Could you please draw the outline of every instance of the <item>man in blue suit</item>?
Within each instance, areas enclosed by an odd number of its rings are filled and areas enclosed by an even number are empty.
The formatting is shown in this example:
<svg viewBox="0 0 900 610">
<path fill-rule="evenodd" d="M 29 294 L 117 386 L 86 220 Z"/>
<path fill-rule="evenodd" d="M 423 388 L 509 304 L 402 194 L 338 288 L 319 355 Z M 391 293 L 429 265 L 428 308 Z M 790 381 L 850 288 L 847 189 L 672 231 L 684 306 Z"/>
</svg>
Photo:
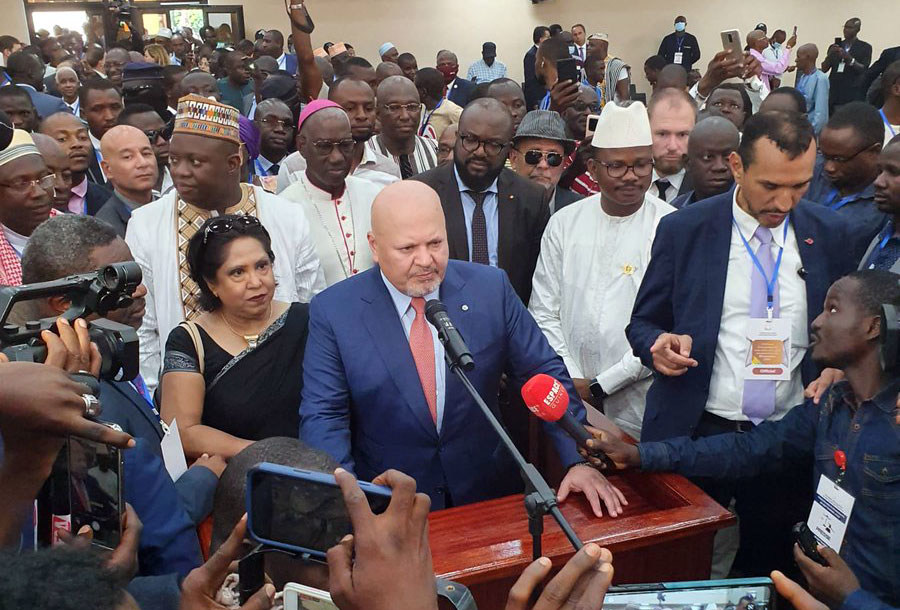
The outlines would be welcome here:
<svg viewBox="0 0 900 610">
<path fill-rule="evenodd" d="M 687 207 L 661 220 L 653 246 L 651 259 L 637 297 L 627 335 L 636 355 L 656 374 L 648 393 L 641 440 L 658 441 L 681 436 L 701 437 L 751 429 L 764 420 L 780 420 L 790 408 L 803 402 L 803 387 L 816 378 L 817 370 L 809 356 L 809 325 L 821 311 L 828 286 L 855 266 L 847 233 L 834 212 L 802 199 L 812 178 L 816 149 L 812 127 L 804 116 L 770 112 L 757 114 L 747 121 L 740 147 L 728 157 L 737 188 Z M 725 507 L 735 496 L 741 529 L 741 550 L 736 564 L 751 573 L 764 573 L 774 565 L 793 566 L 789 541 L 791 525 L 807 516 L 797 509 L 810 503 L 795 495 L 809 487 L 797 472 L 781 476 L 767 475 L 726 486 L 697 481 L 703 488 Z M 766 318 L 770 312 L 790 340 L 789 359 L 781 358 L 789 380 L 765 380 L 745 375 L 749 354 L 759 355 L 760 343 L 752 348 L 747 336 L 751 318 Z"/>
<path fill-rule="evenodd" d="M 19 86 L 27 91 L 40 117 L 45 118 L 57 112 L 72 112 L 62 99 L 43 93 L 44 86 L 43 81 L 44 67 L 40 59 L 31 53 L 24 51 L 18 51 L 8 57 L 6 71 L 10 79 L 11 83 Z"/>
<path fill-rule="evenodd" d="M 266 32 L 262 41 L 261 52 L 275 59 L 278 63 L 278 69 L 286 71 L 293 76 L 297 73 L 298 63 L 296 55 L 290 54 L 284 52 L 284 36 L 282 32 L 273 29 Z"/>
<path fill-rule="evenodd" d="M 438 54 L 436 60 L 436 67 L 443 75 L 445 84 L 447 85 L 447 99 L 463 108 L 467 105 L 475 87 L 474 83 L 463 78 L 458 78 L 459 66 L 456 54 L 448 50 L 441 50 Z"/>
<path fill-rule="evenodd" d="M 470 349 L 476 365 L 469 378 L 496 414 L 501 377 L 506 372 L 510 386 L 518 387 L 536 373 L 545 373 L 561 381 L 573 400 L 571 411 L 581 423 L 587 416 L 561 359 L 554 353 L 501 270 L 484 265 L 450 260 L 444 216 L 437 193 L 422 182 L 409 181 L 392 184 L 377 197 L 372 207 L 372 228 L 368 238 L 377 266 L 326 290 L 311 301 L 309 337 L 305 354 L 300 433 L 303 442 L 327 452 L 362 479 L 369 480 L 393 467 L 415 478 L 419 491 L 430 495 L 434 509 L 486 500 L 521 491 L 522 483 L 513 461 L 481 412 L 445 364 L 443 348 L 422 312 L 426 300 L 440 298 Z M 598 516 L 602 515 L 601 499 L 613 517 L 619 513 L 625 498 L 597 471 L 582 463 L 573 441 L 554 425 L 546 426 L 567 473 L 559 488 L 560 501 L 572 491 L 583 491 Z"/>
</svg>

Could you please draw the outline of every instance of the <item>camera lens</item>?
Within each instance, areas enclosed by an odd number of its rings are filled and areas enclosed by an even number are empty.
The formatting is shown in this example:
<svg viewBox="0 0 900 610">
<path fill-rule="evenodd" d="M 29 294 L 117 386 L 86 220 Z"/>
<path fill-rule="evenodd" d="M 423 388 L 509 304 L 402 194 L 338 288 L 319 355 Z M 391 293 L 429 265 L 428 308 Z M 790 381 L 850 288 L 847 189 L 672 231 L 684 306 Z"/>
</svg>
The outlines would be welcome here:
<svg viewBox="0 0 900 610">
<path fill-rule="evenodd" d="M 142 280 L 142 272 L 138 264 L 134 262 L 123 262 L 105 267 L 102 271 L 102 281 L 105 287 L 111 291 L 120 291 L 129 285 L 138 286 Z"/>
</svg>

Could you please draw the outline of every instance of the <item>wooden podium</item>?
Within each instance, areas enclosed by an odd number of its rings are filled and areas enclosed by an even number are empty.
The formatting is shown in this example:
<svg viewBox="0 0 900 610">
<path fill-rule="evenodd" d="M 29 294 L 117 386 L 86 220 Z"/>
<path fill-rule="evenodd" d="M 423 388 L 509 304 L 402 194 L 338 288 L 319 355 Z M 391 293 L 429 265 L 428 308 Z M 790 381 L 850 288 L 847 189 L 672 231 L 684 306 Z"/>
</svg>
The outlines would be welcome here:
<svg viewBox="0 0 900 610">
<path fill-rule="evenodd" d="M 734 523 L 734 517 L 681 475 L 628 472 L 609 475 L 610 480 L 622 491 L 629 503 L 620 517 L 596 518 L 582 494 L 575 494 L 560 505 L 563 513 L 583 542 L 595 542 L 613 552 L 614 584 L 709 579 L 713 538 L 716 531 Z M 430 542 L 436 576 L 460 582 L 470 588 L 481 610 L 503 609 L 511 586 L 532 559 L 531 539 L 522 495 L 518 495 L 435 512 L 429 516 Z M 574 550 L 553 519 L 548 515 L 544 520 L 543 554 L 552 560 L 556 571 L 573 555 Z"/>
</svg>

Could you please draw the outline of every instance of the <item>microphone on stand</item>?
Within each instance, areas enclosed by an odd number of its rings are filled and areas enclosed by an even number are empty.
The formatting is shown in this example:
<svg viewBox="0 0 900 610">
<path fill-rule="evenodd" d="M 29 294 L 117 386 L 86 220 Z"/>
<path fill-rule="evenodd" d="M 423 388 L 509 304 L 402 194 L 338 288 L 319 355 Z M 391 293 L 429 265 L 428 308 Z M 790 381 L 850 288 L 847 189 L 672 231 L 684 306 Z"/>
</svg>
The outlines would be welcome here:
<svg viewBox="0 0 900 610">
<path fill-rule="evenodd" d="M 586 450 L 588 454 L 603 461 L 605 468 L 615 470 L 615 466 L 611 459 L 601 450 L 589 447 L 586 442 L 593 438 L 585 428 L 568 410 L 569 396 L 565 388 L 559 381 L 548 375 L 541 373 L 534 376 L 523 385 L 521 392 L 522 398 L 531 412 L 544 421 L 555 423 L 577 442 L 578 446 Z"/>
</svg>

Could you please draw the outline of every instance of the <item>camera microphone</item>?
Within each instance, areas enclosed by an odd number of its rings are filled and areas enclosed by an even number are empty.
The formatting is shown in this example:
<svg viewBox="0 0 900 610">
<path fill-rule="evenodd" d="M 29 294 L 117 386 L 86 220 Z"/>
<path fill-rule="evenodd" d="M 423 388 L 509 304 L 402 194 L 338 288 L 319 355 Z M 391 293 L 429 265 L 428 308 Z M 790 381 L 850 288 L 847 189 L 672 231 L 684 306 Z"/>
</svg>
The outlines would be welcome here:
<svg viewBox="0 0 900 610">
<path fill-rule="evenodd" d="M 425 316 L 429 323 L 437 329 L 439 339 L 443 345 L 450 362 L 456 364 L 462 369 L 468 371 L 474 369 L 474 361 L 471 354 L 462 337 L 448 316 L 446 306 L 440 301 L 436 299 L 428 300 L 425 306 Z"/>
</svg>

